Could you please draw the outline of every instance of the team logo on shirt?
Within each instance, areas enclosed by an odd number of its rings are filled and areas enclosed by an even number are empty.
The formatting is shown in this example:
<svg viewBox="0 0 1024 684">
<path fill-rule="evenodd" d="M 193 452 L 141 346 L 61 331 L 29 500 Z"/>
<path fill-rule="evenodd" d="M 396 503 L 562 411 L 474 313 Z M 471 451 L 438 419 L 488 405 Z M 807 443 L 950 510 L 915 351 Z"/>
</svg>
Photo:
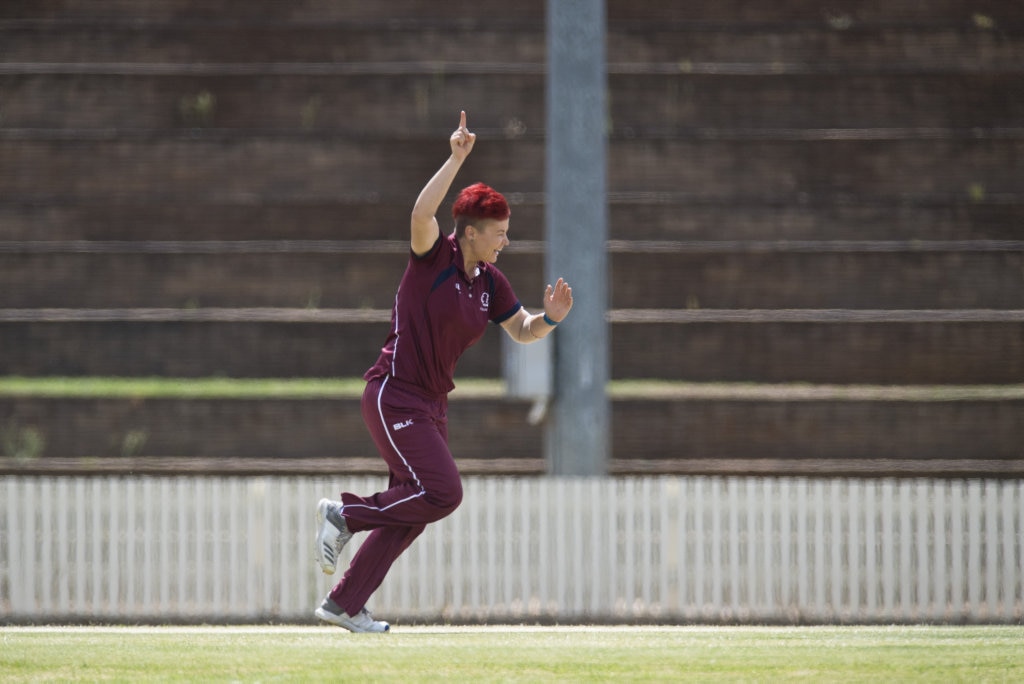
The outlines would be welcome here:
<svg viewBox="0 0 1024 684">
<path fill-rule="evenodd" d="M 481 306 L 481 310 L 489 310 L 489 293 L 487 292 L 482 293 L 480 298 Z"/>
</svg>

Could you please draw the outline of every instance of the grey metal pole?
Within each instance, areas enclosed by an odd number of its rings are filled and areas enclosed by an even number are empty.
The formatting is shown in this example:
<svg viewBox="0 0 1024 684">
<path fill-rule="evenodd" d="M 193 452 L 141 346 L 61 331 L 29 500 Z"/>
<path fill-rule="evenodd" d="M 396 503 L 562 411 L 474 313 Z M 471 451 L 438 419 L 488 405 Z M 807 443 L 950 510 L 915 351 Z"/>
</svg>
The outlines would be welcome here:
<svg viewBox="0 0 1024 684">
<path fill-rule="evenodd" d="M 606 475 L 610 452 L 610 411 L 606 391 L 610 364 L 608 327 L 605 318 L 608 301 L 606 242 L 607 238 L 605 0 L 547 0 L 547 61 L 546 226 L 547 257 L 545 273 L 552 284 L 561 275 L 573 287 L 574 307 L 567 321 L 555 332 L 554 402 L 549 412 L 545 436 L 545 448 L 550 473 L 560 475 Z"/>
</svg>

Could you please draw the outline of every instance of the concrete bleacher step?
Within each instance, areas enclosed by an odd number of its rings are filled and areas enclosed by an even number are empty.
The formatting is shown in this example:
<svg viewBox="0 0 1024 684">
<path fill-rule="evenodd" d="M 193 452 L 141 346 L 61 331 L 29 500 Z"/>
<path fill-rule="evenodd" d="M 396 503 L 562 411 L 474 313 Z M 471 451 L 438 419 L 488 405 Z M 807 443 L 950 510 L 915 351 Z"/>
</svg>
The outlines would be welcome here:
<svg viewBox="0 0 1024 684">
<path fill-rule="evenodd" d="M 146 197 L 155 202 L 280 201 L 322 201 L 342 195 L 375 197 L 408 205 L 445 156 L 445 140 L 243 138 L 208 132 L 161 134 L 154 139 L 103 134 L 85 140 L 74 135 L 74 155 L 67 155 L 68 142 L 58 134 L 25 138 L 0 135 L 0 155 L 19 172 L 0 175 L 0 195 L 23 202 L 124 202 Z M 685 192 L 704 199 L 747 201 L 784 196 L 828 197 L 873 195 L 888 200 L 946 197 L 948 201 L 975 196 L 1018 199 L 1021 190 L 1012 169 L 1024 150 L 1024 136 L 1009 133 L 965 139 L 940 138 L 802 139 L 663 139 L 610 140 L 608 184 L 613 193 Z M 544 145 L 540 140 L 489 140 L 477 147 L 461 173 L 466 180 L 483 177 L 509 194 L 543 191 Z"/>
<path fill-rule="evenodd" d="M 659 473 L 735 475 L 853 475 L 1018 477 L 1024 474 L 1024 460 L 1020 459 L 1019 426 L 1024 417 L 1024 389 L 1021 385 L 1006 387 L 847 387 L 800 385 L 715 385 L 659 383 L 656 387 L 611 390 L 612 430 L 611 471 L 618 474 Z M 122 398 L 0 395 L 0 410 L 7 432 L 34 429 L 38 445 L 31 457 L 0 459 L 0 473 L 175 473 L 195 471 L 211 474 L 380 472 L 383 467 L 361 421 L 358 398 Z M 543 472 L 542 427 L 527 425 L 528 402 L 456 390 L 449 406 L 451 447 L 464 473 L 526 474 Z"/>
<path fill-rule="evenodd" d="M 663 242 L 614 241 L 610 257 L 611 306 L 618 308 L 803 309 L 941 309 L 949 308 L 1024 309 L 1024 241 L 988 242 L 799 241 L 770 242 L 740 241 L 675 243 Z"/>
<path fill-rule="evenodd" d="M 288 470 L 290 461 L 338 459 L 338 466 L 344 467 L 347 458 L 363 464 L 379 457 L 363 423 L 357 398 L 220 399 L 112 398 L 0 398 L 0 415 L 5 416 L 6 425 L 33 426 L 46 441 L 45 455 L 74 459 L 128 456 L 159 457 L 202 457 L 216 469 L 218 460 L 228 464 L 233 459 L 275 460 L 280 471 Z M 452 437 L 452 447 L 474 459 L 537 459 L 540 447 L 538 435 L 522 430 L 529 407 L 528 401 L 485 399 L 452 402 L 449 416 L 470 425 L 486 426 L 487 430 L 466 430 Z M 499 433 L 502 437 L 502 449 L 495 449 L 490 439 Z"/>
<path fill-rule="evenodd" d="M 472 128 L 487 137 L 520 137 L 531 131 L 536 138 L 544 124 L 544 75 L 538 66 L 439 65 L 410 63 L 332 64 L 266 64 L 243 68 L 233 65 L 0 65 L 0 86 L 7 95 L 4 122 L 7 129 L 59 129 L 86 137 L 91 130 L 122 131 L 126 137 L 138 131 L 213 129 L 251 135 L 374 135 L 400 139 L 415 135 L 441 136 L 458 122 L 459 109 L 468 111 Z"/>
<path fill-rule="evenodd" d="M 902 384 L 1004 384 L 1024 382 L 1024 311 L 1020 310 L 613 310 L 609 312 L 612 378 L 643 378 L 711 382 L 723 381 Z M 218 309 L 33 310 L 9 309 L 0 311 L 0 375 L 227 377 L 359 377 L 376 358 L 390 325 L 388 310 Z M 501 375 L 501 331 L 494 327 L 459 361 L 459 376 L 496 378 Z"/>
<path fill-rule="evenodd" d="M 1024 309 L 1024 241 L 895 242 L 891 241 L 614 241 L 609 242 L 610 303 L 613 308 L 812 309 Z M 388 308 L 409 254 L 406 241 L 347 241 L 143 242 L 0 242 L 0 308 L 265 307 Z M 540 241 L 516 241 L 498 260 L 525 305 L 538 307 L 544 282 L 544 247 Z"/>
<path fill-rule="evenodd" d="M 871 311 L 771 310 L 751 311 L 721 310 L 637 312 L 611 311 L 614 377 L 675 378 L 698 381 L 925 384 L 1015 383 L 1024 377 L 1024 311 Z"/>
<path fill-rule="evenodd" d="M 490 65 L 390 64 L 255 65 L 245 69 L 232 65 L 0 65 L 0 90 L 5 93 L 4 128 L 26 130 L 57 129 L 86 136 L 95 129 L 132 135 L 139 130 L 212 129 L 245 132 L 255 136 L 288 131 L 296 135 L 357 133 L 401 137 L 445 132 L 461 108 L 470 113 L 472 126 L 484 138 L 542 136 L 545 123 L 543 69 L 539 66 L 507 64 Z M 925 130 L 936 136 L 946 129 L 983 130 L 1021 127 L 1024 98 L 1016 90 L 1024 67 L 1007 71 L 862 73 L 837 76 L 833 73 L 760 74 L 682 73 L 640 66 L 609 71 L 609 134 L 640 137 L 646 134 L 727 135 L 731 129 L 792 136 L 799 130 L 846 129 Z"/>
<path fill-rule="evenodd" d="M 704 199 L 680 193 L 611 193 L 608 209 L 610 238 L 618 240 L 753 241 L 967 241 L 1020 240 L 1024 216 L 1024 196 L 1003 199 L 987 197 L 881 198 L 820 197 L 814 204 L 803 194 L 773 197 Z M 147 196 L 112 203 L 88 202 L 14 201 L 0 205 L 0 241 L 235 241 L 264 240 L 405 240 L 412 199 L 385 201 L 380 197 L 279 201 L 243 197 L 202 202 L 158 202 Z M 513 242 L 544 239 L 544 210 L 541 194 L 510 193 L 513 214 L 510 234 Z M 438 216 L 447 231 L 450 227 L 448 200 Z"/>
<path fill-rule="evenodd" d="M 252 0 L 242 3 L 232 0 L 148 0 L 144 3 L 127 0 L 96 0 L 87 4 L 71 0 L 13 0 L 0 7 L 0 18 L 38 18 L 103 21 L 133 19 L 137 21 L 184 21 L 193 22 L 216 21 L 240 24 L 255 22 L 262 23 L 348 21 L 391 21 L 397 23 L 420 20 L 446 20 L 470 22 L 490 18 L 494 24 L 543 20 L 544 4 L 542 0 L 527 0 L 513 4 L 491 0 L 465 0 L 438 5 L 417 0 L 393 0 L 387 3 L 370 3 L 353 0 L 303 0 L 299 2 L 282 2 L 278 0 Z"/>
<path fill-rule="evenodd" d="M 868 24 L 909 24 L 924 26 L 931 24 L 956 23 L 969 24 L 975 14 L 982 14 L 1006 22 L 1019 22 L 1024 20 L 1024 8 L 997 0 L 939 0 L 923 3 L 912 0 L 895 0 L 883 3 L 866 0 L 844 3 L 840 6 L 796 0 L 780 0 L 767 4 L 732 0 L 716 3 L 667 3 L 656 0 L 610 0 L 607 5 L 608 20 L 657 24 L 674 21 L 716 25 L 747 25 L 755 27 L 780 23 L 815 25 L 825 22 L 836 26 Z"/>
<path fill-rule="evenodd" d="M 2 61 L 10 63 L 123 66 L 155 64 L 184 67 L 250 64 L 336 64 L 362 62 L 435 64 L 466 61 L 465 43 L 474 42 L 473 63 L 537 63 L 545 60 L 545 40 L 543 22 L 514 20 L 489 24 L 478 19 L 470 22 L 449 19 L 367 20 L 339 18 L 320 21 L 294 21 L 210 19 L 139 20 L 116 17 L 107 19 L 45 19 L 0 20 L 0 32 L 6 47 Z"/>
<path fill-rule="evenodd" d="M 122 19 L 126 17 L 152 21 L 229 19 L 238 22 L 267 22 L 353 20 L 401 22 L 415 20 L 481 22 L 543 21 L 545 4 L 540 0 L 510 3 L 493 0 L 463 0 L 438 5 L 412 0 L 397 0 L 387 3 L 369 3 L 352 0 L 307 0 L 289 3 L 276 0 L 252 0 L 243 4 L 230 0 L 151 0 L 143 4 L 127 0 L 95 0 L 86 4 L 70 0 L 14 0 L 3 5 L 0 18 L 25 18 Z M 839 8 L 798 0 L 779 0 L 770 4 L 738 2 L 702 3 L 667 3 L 656 0 L 610 0 L 607 4 L 608 21 L 658 24 L 671 21 L 741 25 L 759 25 L 774 23 L 818 24 L 828 22 L 838 25 L 870 23 L 912 23 L 922 25 L 952 23 L 969 25 L 975 15 L 983 15 L 1002 22 L 1024 22 L 1024 9 L 1014 4 L 993 0 L 941 0 L 924 4 L 917 0 L 892 0 L 886 3 L 853 2 Z"/>
<path fill-rule="evenodd" d="M 473 41 L 473 61 L 544 61 L 544 3 L 531 2 L 492 11 L 484 1 L 460 8 L 457 3 L 387 3 L 369 9 L 366 3 L 337 2 L 319 8 L 308 3 L 254 2 L 222 9 L 215 4 L 185 0 L 176 6 L 132 3 L 112 6 L 104 2 L 63 4 L 7 2 L 0 10 L 0 29 L 9 62 L 196 62 L 201 63 L 371 61 L 465 61 L 465 43 Z M 720 2 L 717 8 L 684 8 L 672 3 L 607 2 L 608 54 L 612 66 L 620 62 L 672 62 L 700 67 L 703 63 L 784 65 L 796 63 L 897 68 L 911 64 L 930 68 L 1019 58 L 1019 32 L 1024 16 L 1019 7 L 995 0 L 938 4 L 906 1 L 834 9 L 801 1 L 788 8 L 777 2 L 762 9 Z"/>
</svg>

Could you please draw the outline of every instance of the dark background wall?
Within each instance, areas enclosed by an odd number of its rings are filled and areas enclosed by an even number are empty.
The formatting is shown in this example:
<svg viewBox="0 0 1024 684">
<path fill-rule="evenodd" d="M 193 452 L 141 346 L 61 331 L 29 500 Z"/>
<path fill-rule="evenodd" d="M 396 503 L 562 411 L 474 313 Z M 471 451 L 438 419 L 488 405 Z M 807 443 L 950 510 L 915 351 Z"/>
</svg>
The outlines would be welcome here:
<svg viewBox="0 0 1024 684">
<path fill-rule="evenodd" d="M 1019 161 L 1024 153 L 1024 8 L 1014 3 L 947 0 L 683 4 L 608 0 L 611 377 L 667 381 L 673 386 L 613 395 L 613 472 L 1014 475 L 1024 472 L 1024 201 Z M 544 11 L 543 2 L 228 2 L 6 2 L 0 11 L 0 374 L 12 376 L 356 377 L 371 364 L 384 337 L 393 290 L 404 266 L 408 211 L 419 189 L 447 154 L 446 138 L 464 108 L 481 140 L 459 181 L 486 180 L 510 196 L 513 245 L 501 262 L 527 307 L 537 307 L 543 287 Z M 20 396 L 0 397 L 0 424 L 12 443 L 28 429 L 44 439 L 33 460 L 0 458 L 0 468 L 12 472 L 376 470 L 352 398 L 176 400 Z M 472 394 L 452 397 L 452 446 L 470 471 L 542 472 L 539 428 L 527 425 L 525 402 Z M 498 378 L 501 372 L 499 331 L 493 329 L 459 366 L 461 377 Z"/>
</svg>

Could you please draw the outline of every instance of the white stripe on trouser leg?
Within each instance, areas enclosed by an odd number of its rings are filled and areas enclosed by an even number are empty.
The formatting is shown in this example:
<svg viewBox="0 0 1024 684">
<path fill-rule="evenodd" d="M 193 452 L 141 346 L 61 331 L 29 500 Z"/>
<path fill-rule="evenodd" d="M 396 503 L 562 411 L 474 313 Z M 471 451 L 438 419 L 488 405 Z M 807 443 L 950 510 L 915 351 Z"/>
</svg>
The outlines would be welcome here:
<svg viewBox="0 0 1024 684">
<path fill-rule="evenodd" d="M 351 504 L 342 507 L 342 510 L 347 507 L 358 507 L 381 511 L 385 511 L 395 506 L 421 497 L 425 495 L 426 491 L 415 472 L 405 458 L 401 451 L 394 442 L 381 406 L 381 399 L 388 380 L 390 376 L 385 376 L 378 393 L 377 402 L 377 408 L 384 430 L 393 449 L 407 469 L 412 477 L 415 483 L 419 488 L 419 492 L 406 498 L 392 503 L 384 507 L 374 507 L 358 504 Z"/>
<path fill-rule="evenodd" d="M 392 447 L 412 476 L 416 484 L 422 491 L 423 487 L 415 472 L 411 467 L 395 443 L 393 439 L 383 412 L 381 405 L 381 398 L 385 389 L 390 376 L 385 376 L 378 393 L 377 402 L 378 413 L 381 419 L 385 432 Z"/>
</svg>

